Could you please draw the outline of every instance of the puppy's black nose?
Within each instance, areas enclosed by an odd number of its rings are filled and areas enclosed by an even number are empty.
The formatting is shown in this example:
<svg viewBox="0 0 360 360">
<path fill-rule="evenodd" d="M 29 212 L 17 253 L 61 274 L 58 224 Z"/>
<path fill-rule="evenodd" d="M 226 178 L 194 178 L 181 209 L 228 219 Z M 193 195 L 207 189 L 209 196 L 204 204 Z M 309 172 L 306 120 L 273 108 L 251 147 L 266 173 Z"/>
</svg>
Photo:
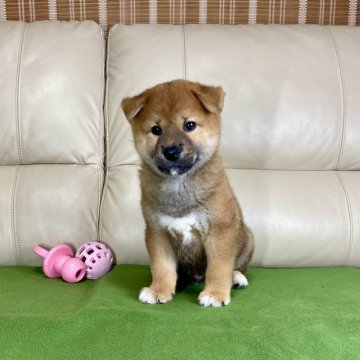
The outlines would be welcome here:
<svg viewBox="0 0 360 360">
<path fill-rule="evenodd" d="M 173 162 L 177 161 L 180 157 L 182 153 L 182 148 L 179 146 L 170 146 L 163 149 L 163 154 L 166 159 Z"/>
</svg>

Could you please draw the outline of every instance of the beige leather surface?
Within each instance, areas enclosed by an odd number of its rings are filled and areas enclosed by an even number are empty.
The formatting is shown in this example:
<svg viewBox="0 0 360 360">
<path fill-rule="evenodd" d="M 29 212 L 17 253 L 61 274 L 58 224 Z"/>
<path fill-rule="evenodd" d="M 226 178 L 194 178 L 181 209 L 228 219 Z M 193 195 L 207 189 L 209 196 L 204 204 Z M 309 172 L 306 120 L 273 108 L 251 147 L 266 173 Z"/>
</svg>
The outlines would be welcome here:
<svg viewBox="0 0 360 360">
<path fill-rule="evenodd" d="M 109 64 L 109 132 L 113 146 L 110 146 L 110 166 L 136 162 L 134 152 L 130 149 L 131 141 L 130 127 L 122 124 L 124 117 L 118 105 L 124 96 L 134 95 L 154 84 L 176 78 L 185 78 L 210 84 L 222 85 L 227 94 L 223 115 L 223 140 L 221 149 L 225 165 L 230 168 L 305 170 L 360 170 L 360 159 L 357 155 L 360 151 L 360 126 L 358 122 L 359 102 L 355 96 L 359 91 L 360 28 L 305 26 L 203 26 L 199 25 L 175 26 L 138 25 L 134 26 L 116 26 L 110 31 Z"/>
<path fill-rule="evenodd" d="M 36 22 L 28 25 L 18 22 L 0 23 L 0 88 L 4 90 L 0 96 L 0 265 L 40 264 L 41 260 L 30 251 L 38 242 L 48 247 L 63 242 L 78 246 L 86 241 L 100 238 L 111 246 L 119 263 L 148 263 L 144 241 L 144 224 L 140 209 L 140 191 L 137 173 L 139 165 L 129 126 L 119 105 L 123 97 L 133 95 L 157 83 L 177 78 L 185 78 L 223 86 L 227 93 L 223 121 L 223 136 L 221 150 L 231 182 L 242 207 L 246 220 L 255 233 L 256 245 L 253 265 L 275 267 L 360 265 L 360 102 L 360 28 L 348 27 L 286 26 L 151 26 L 117 26 L 111 31 L 109 43 L 108 77 L 105 121 L 108 171 L 103 196 L 104 122 L 102 110 L 104 89 L 104 39 L 100 28 L 92 22 Z"/>
<path fill-rule="evenodd" d="M 140 193 L 137 175 L 139 161 L 134 149 L 131 131 L 119 105 L 123 97 L 134 95 L 157 83 L 177 78 L 184 78 L 209 84 L 222 85 L 227 93 L 223 115 L 223 134 L 221 152 L 234 188 L 242 206 L 247 221 L 255 233 L 256 247 L 253 264 L 259 266 L 280 267 L 360 265 L 359 192 L 360 175 L 358 171 L 360 167 L 360 125 L 359 121 L 360 75 L 360 28 L 304 26 L 165 26 L 138 25 L 134 26 L 116 26 L 110 31 L 108 62 L 108 87 L 107 118 L 109 131 L 108 184 L 103 204 L 101 230 L 102 240 L 116 247 L 118 262 L 143 263 L 147 261 L 139 201 Z"/>
<path fill-rule="evenodd" d="M 0 88 L 4 90 L 0 98 L 1 118 L 0 147 L 0 165 L 43 163 L 98 163 L 99 155 L 102 151 L 102 143 L 100 135 L 103 136 L 102 115 L 101 111 L 103 100 L 103 35 L 100 27 L 92 22 L 79 23 L 49 22 L 44 21 L 27 24 L 19 22 L 10 22 L 0 23 L 0 61 L 2 72 L 0 79 Z"/>
<path fill-rule="evenodd" d="M 103 180 L 104 131 L 103 114 L 104 74 L 104 40 L 101 28 L 93 22 L 45 22 L 26 23 L 12 22 L 0 23 L 0 63 L 1 67 L 0 86 L 1 90 L 0 101 L 0 237 L 0 264 L 41 264 L 40 258 L 31 252 L 32 247 L 40 243 L 48 247 L 65 241 L 76 246 L 86 241 L 98 239 L 98 218 Z"/>
<path fill-rule="evenodd" d="M 360 174 L 356 173 L 316 171 L 276 171 L 238 170 L 230 169 L 227 173 L 243 210 L 245 219 L 250 225 L 256 238 L 256 249 L 252 264 L 258 266 L 271 267 L 338 266 L 347 265 L 360 267 L 359 254 L 359 224 L 353 234 L 349 234 L 348 207 L 343 189 L 339 176 L 345 179 L 347 188 L 355 192 L 350 201 L 354 201 L 359 194 L 359 190 Z M 111 169 L 106 197 L 109 205 L 104 207 L 103 220 L 106 224 L 108 219 L 114 219 L 115 213 L 119 220 L 111 233 L 106 226 L 103 230 L 103 239 L 118 239 L 111 243 L 117 255 L 117 261 L 121 263 L 148 263 L 144 240 L 144 222 L 141 215 L 140 202 L 140 192 L 138 184 L 138 166 L 126 165 Z M 358 201 L 356 205 L 359 212 Z M 348 179 L 347 174 L 352 176 Z"/>
</svg>

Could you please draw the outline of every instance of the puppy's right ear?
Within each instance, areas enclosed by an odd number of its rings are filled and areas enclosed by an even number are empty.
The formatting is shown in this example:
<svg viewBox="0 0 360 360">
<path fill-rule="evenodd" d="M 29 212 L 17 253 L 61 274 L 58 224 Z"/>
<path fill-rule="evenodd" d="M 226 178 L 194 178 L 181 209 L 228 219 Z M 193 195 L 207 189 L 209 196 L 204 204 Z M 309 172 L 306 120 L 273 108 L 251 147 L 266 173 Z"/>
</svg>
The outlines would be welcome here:
<svg viewBox="0 0 360 360">
<path fill-rule="evenodd" d="M 146 97 L 143 93 L 139 95 L 134 97 L 128 98 L 123 99 L 121 105 L 122 108 L 128 121 L 131 122 L 140 112 L 144 107 L 146 103 Z"/>
</svg>

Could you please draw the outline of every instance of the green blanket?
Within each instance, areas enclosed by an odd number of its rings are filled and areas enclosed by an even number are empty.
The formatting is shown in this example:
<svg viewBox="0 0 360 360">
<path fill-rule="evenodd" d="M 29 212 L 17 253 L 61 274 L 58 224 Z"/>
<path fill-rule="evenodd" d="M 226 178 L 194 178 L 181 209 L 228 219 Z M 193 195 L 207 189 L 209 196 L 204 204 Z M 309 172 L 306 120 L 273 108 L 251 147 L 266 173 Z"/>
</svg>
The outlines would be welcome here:
<svg viewBox="0 0 360 360">
<path fill-rule="evenodd" d="M 39 268 L 11 267 L 0 268 L 0 359 L 40 360 L 67 359 L 131 359 L 165 359 L 195 359 L 200 360 L 213 359 L 267 359 L 312 359 L 317 360 L 360 359 L 360 270 L 349 268 L 325 269 L 249 269 L 248 274 L 250 285 L 247 289 L 233 290 L 231 305 L 221 308 L 203 308 L 196 303 L 197 296 L 204 284 L 190 285 L 171 302 L 163 305 L 142 305 L 137 299 L 140 288 L 149 284 L 150 280 L 149 268 L 144 266 L 117 266 L 103 278 L 95 281 L 87 280 L 77 284 L 68 284 L 58 279 L 47 279 Z"/>
</svg>

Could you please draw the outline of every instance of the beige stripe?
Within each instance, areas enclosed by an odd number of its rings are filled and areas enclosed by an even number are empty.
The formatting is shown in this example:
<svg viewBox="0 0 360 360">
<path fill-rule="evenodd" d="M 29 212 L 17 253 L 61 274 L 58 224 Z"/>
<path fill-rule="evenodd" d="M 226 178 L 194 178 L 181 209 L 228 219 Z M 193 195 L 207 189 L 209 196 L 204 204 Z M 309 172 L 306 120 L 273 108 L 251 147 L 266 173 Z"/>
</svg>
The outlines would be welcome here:
<svg viewBox="0 0 360 360">
<path fill-rule="evenodd" d="M 280 0 L 279 3 L 279 24 L 281 24 L 282 16 L 282 4 L 283 0 Z"/>
<path fill-rule="evenodd" d="M 131 23 L 135 24 L 136 22 L 136 2 L 137 1 L 133 0 L 133 22 Z"/>
<path fill-rule="evenodd" d="M 30 22 L 34 21 L 33 20 L 32 4 L 32 0 L 28 0 L 29 12 Z"/>
<path fill-rule="evenodd" d="M 183 0 L 183 24 L 186 24 L 186 0 Z"/>
<path fill-rule="evenodd" d="M 35 5 L 35 0 L 31 0 L 31 5 L 30 9 L 31 13 L 31 21 L 36 21 Z"/>
<path fill-rule="evenodd" d="M 80 21 L 82 21 L 86 20 L 85 7 L 85 0 L 80 0 Z"/>
<path fill-rule="evenodd" d="M 152 24 L 156 24 L 157 22 L 157 0 L 150 0 L 149 3 L 149 23 Z"/>
<path fill-rule="evenodd" d="M 6 7 L 5 0 L 0 0 L 0 21 L 5 21 L 7 20 Z"/>
<path fill-rule="evenodd" d="M 224 24 L 224 14 L 225 0 L 220 0 L 219 5 L 219 24 Z"/>
<path fill-rule="evenodd" d="M 320 0 L 320 7 L 319 20 L 319 24 L 322 25 L 324 24 L 324 16 L 325 4 L 325 0 Z"/>
<path fill-rule="evenodd" d="M 207 22 L 207 0 L 200 0 L 199 3 L 199 24 L 206 24 Z"/>
<path fill-rule="evenodd" d="M 273 0 L 272 3 L 273 3 L 272 8 L 272 24 L 276 23 L 275 22 L 275 12 L 276 0 Z"/>
<path fill-rule="evenodd" d="M 282 9 L 281 8 L 282 14 L 281 24 L 285 24 L 286 12 L 286 0 L 283 0 Z"/>
<path fill-rule="evenodd" d="M 248 20 L 249 24 L 256 24 L 257 16 L 257 0 L 250 0 L 249 3 L 249 11 Z"/>
<path fill-rule="evenodd" d="M 19 15 L 19 19 L 20 21 L 24 21 L 25 20 L 24 15 L 24 4 L 23 0 L 18 0 L 18 5 Z"/>
<path fill-rule="evenodd" d="M 356 24 L 357 5 L 358 0 L 350 0 L 349 7 L 348 24 L 348 25 L 355 26 Z"/>
<path fill-rule="evenodd" d="M 175 24 L 176 24 L 176 1 L 174 0 L 172 2 L 172 23 Z"/>
<path fill-rule="evenodd" d="M 330 4 L 329 15 L 329 22 L 328 20 L 329 25 L 333 25 L 332 24 L 333 15 L 332 17 L 333 11 L 333 0 L 330 0 Z"/>
<path fill-rule="evenodd" d="M 134 1 L 130 0 L 130 15 L 129 13 L 130 17 L 130 24 L 133 24 L 133 2 Z"/>
<path fill-rule="evenodd" d="M 223 0 L 222 3 L 222 24 L 225 24 L 225 4 L 226 0 Z"/>
<path fill-rule="evenodd" d="M 170 0 L 169 7 L 169 23 L 172 24 L 172 0 Z"/>
<path fill-rule="evenodd" d="M 123 14 L 122 7 L 122 2 L 123 1 L 119 0 L 119 13 L 118 22 L 121 23 L 122 23 L 122 12 Z"/>
<path fill-rule="evenodd" d="M 230 9 L 229 20 L 229 24 L 234 24 L 235 22 L 235 0 L 230 0 Z"/>
<path fill-rule="evenodd" d="M 179 23 L 182 24 L 183 24 L 183 0 L 180 0 L 179 9 Z"/>
<path fill-rule="evenodd" d="M 221 24 L 221 19 L 222 5 L 222 0 L 220 0 L 219 3 L 219 18 L 218 23 Z"/>
<path fill-rule="evenodd" d="M 48 4 L 49 12 L 49 20 L 57 20 L 57 1 L 55 0 L 49 0 Z"/>
<path fill-rule="evenodd" d="M 107 7 L 106 0 L 100 0 L 99 3 L 99 25 L 103 28 L 106 33 L 107 30 Z"/>
<path fill-rule="evenodd" d="M 268 23 L 270 24 L 274 24 L 274 12 L 275 0 L 269 0 L 269 16 Z"/>
<path fill-rule="evenodd" d="M 70 16 L 70 20 L 74 20 L 75 19 L 75 15 L 74 6 L 73 0 L 69 0 L 69 8 Z"/>
<path fill-rule="evenodd" d="M 169 21 L 170 19 L 170 24 L 174 24 L 173 13 L 173 0 L 170 0 L 170 17 Z"/>
<path fill-rule="evenodd" d="M 122 25 L 124 22 L 124 9 L 123 0 L 120 0 L 119 9 L 119 21 Z"/>
<path fill-rule="evenodd" d="M 332 0 L 334 1 L 333 12 L 332 22 L 334 26 L 335 24 L 336 10 L 336 0 Z"/>
<path fill-rule="evenodd" d="M 282 24 L 282 20 L 283 12 L 282 14 L 283 6 L 283 0 L 280 0 L 279 9 L 279 24 Z"/>
<path fill-rule="evenodd" d="M 299 4 L 299 8 L 298 23 L 301 24 L 306 24 L 307 10 L 307 0 L 300 0 Z"/>
<path fill-rule="evenodd" d="M 122 23 L 124 24 L 126 20 L 126 14 L 125 9 L 126 11 L 125 4 L 125 0 L 121 0 L 122 6 Z"/>
</svg>

